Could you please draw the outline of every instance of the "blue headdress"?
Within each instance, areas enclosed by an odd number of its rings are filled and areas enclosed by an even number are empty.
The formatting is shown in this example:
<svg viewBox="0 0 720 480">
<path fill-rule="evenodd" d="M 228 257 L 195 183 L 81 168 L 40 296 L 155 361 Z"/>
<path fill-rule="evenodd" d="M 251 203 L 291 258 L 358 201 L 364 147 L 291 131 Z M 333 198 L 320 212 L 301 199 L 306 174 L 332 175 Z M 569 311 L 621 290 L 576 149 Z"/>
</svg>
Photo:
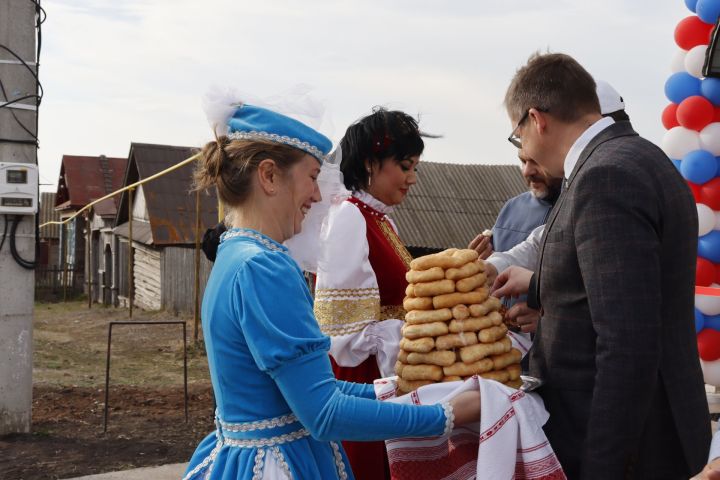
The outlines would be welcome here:
<svg viewBox="0 0 720 480">
<path fill-rule="evenodd" d="M 287 101 L 283 104 L 276 100 L 265 108 L 251 103 L 267 103 L 239 101 L 236 93 L 230 90 L 225 91 L 215 90 L 207 93 L 203 100 L 205 112 L 217 135 L 226 135 L 231 139 L 261 140 L 285 144 L 303 150 L 317 159 L 320 163 L 324 162 L 332 147 L 332 142 L 325 136 L 306 124 L 285 114 L 290 113 L 309 117 L 322 115 L 321 108 L 307 99 L 307 95 L 302 95 L 302 101 L 291 104 Z"/>
</svg>

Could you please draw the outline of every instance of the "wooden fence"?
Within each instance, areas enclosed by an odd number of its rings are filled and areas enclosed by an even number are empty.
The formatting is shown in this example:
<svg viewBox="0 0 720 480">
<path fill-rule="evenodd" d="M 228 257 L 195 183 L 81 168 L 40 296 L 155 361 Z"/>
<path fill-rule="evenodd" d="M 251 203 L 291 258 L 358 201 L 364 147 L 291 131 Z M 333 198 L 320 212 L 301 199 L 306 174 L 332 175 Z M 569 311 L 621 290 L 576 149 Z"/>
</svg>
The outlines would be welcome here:
<svg viewBox="0 0 720 480">
<path fill-rule="evenodd" d="M 195 267 L 195 252 L 194 248 L 172 247 L 165 247 L 162 254 L 162 279 L 163 289 L 162 307 L 171 312 L 183 312 L 190 313 L 194 312 L 194 298 L 195 281 L 194 277 Z M 200 273 L 199 277 L 200 297 L 201 302 L 205 287 L 213 264 L 200 251 Z"/>
</svg>

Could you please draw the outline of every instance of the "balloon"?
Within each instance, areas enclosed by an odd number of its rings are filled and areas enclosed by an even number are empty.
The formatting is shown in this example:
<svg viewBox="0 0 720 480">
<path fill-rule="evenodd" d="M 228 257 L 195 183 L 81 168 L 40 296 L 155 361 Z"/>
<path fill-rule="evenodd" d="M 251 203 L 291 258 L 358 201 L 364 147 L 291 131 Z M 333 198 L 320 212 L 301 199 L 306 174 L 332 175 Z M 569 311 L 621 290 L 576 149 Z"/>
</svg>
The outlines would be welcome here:
<svg viewBox="0 0 720 480">
<path fill-rule="evenodd" d="M 709 38 L 713 25 L 704 22 L 696 16 L 692 15 L 680 21 L 675 29 L 674 36 L 676 43 L 679 47 L 685 50 L 689 50 L 698 45 L 707 45 L 709 42 Z"/>
<path fill-rule="evenodd" d="M 715 267 L 713 263 L 703 258 L 699 257 L 696 260 L 696 285 L 703 286 L 710 286 L 713 282 L 715 278 Z"/>
<path fill-rule="evenodd" d="M 679 104 L 685 99 L 692 96 L 701 94 L 701 80 L 684 71 L 672 74 L 667 80 L 664 87 L 666 96 L 671 102 Z"/>
<path fill-rule="evenodd" d="M 714 109 L 713 104 L 704 97 L 699 95 L 689 97 L 682 101 L 678 106 L 676 116 L 679 123 L 686 128 L 699 131 L 711 123 L 714 115 Z"/>
<path fill-rule="evenodd" d="M 701 186 L 688 181 L 686 182 L 690 188 L 696 203 L 702 203 L 701 196 Z"/>
<path fill-rule="evenodd" d="M 716 272 L 715 276 L 715 280 L 716 282 L 720 281 L 720 264 L 716 264 L 715 267 L 715 272 Z"/>
<path fill-rule="evenodd" d="M 712 230 L 712 231 L 698 239 L 698 255 L 714 263 L 720 263 L 720 231 L 716 230 Z M 701 307 L 696 296 L 696 306 L 707 315 L 711 315 L 720 314 L 720 310 L 716 311 L 707 311 Z M 716 300 L 720 305 L 720 299 Z"/>
<path fill-rule="evenodd" d="M 715 217 L 716 219 L 714 229 L 716 230 L 720 230 L 720 212 L 715 212 Z"/>
<path fill-rule="evenodd" d="M 672 73 L 682 72 L 685 71 L 685 59 L 687 54 L 687 50 L 678 49 L 673 56 L 671 62 L 670 69 Z"/>
<path fill-rule="evenodd" d="M 714 115 L 713 122 L 720 122 L 720 107 L 715 107 L 714 111 Z"/>
<path fill-rule="evenodd" d="M 700 86 L 700 90 L 702 95 L 712 102 L 716 106 L 720 106 L 720 79 L 708 77 L 702 80 Z"/>
<path fill-rule="evenodd" d="M 699 187 L 699 197 L 696 201 L 704 204 L 716 211 L 720 210 L 720 177 L 713 179 Z"/>
<path fill-rule="evenodd" d="M 669 130 L 670 129 L 680 125 L 677 119 L 676 113 L 678 105 L 673 103 L 669 103 L 665 108 L 662 113 L 662 122 L 664 127 Z"/>
<path fill-rule="evenodd" d="M 705 384 L 711 385 L 720 386 L 720 361 L 707 362 L 702 360 L 700 360 L 701 367 L 703 374 Z"/>
<path fill-rule="evenodd" d="M 703 314 L 703 328 L 707 328 L 715 330 L 720 332 L 720 315 L 705 317 Z"/>
<path fill-rule="evenodd" d="M 691 12 L 695 13 L 696 11 L 696 5 L 698 2 L 698 0 L 685 0 L 685 3 L 687 7 Z"/>
<path fill-rule="evenodd" d="M 694 309 L 695 319 L 695 323 L 696 333 L 699 333 L 704 327 L 705 322 L 705 318 L 703 314 L 697 309 Z"/>
<path fill-rule="evenodd" d="M 697 336 L 698 349 L 702 360 L 709 361 L 713 361 L 720 358 L 720 332 L 712 329 L 705 328 L 699 332 Z"/>
<path fill-rule="evenodd" d="M 720 121 L 715 123 L 710 123 L 700 131 L 699 138 L 700 147 L 704 150 L 706 150 L 716 156 L 720 156 Z"/>
<path fill-rule="evenodd" d="M 669 158 L 681 159 L 691 151 L 700 149 L 700 137 L 698 132 L 679 126 L 671 129 L 666 132 L 661 143 L 661 148 Z"/>
<path fill-rule="evenodd" d="M 701 203 L 697 203 L 696 206 L 698 214 L 698 236 L 703 236 L 714 230 L 715 222 L 715 214 L 713 210 L 707 206 Z"/>
<path fill-rule="evenodd" d="M 681 161 L 679 160 L 671 159 L 671 161 L 678 171 L 679 172 L 681 172 Z"/>
<path fill-rule="evenodd" d="M 681 164 L 681 173 L 685 179 L 691 182 L 699 184 L 703 184 L 715 177 L 718 169 L 717 160 L 710 152 L 703 150 L 693 150 L 683 157 Z"/>
<path fill-rule="evenodd" d="M 689 50 L 686 55 L 684 61 L 684 66 L 688 73 L 697 78 L 703 78 L 702 70 L 705 59 L 705 54 L 707 49 L 707 45 L 698 45 Z"/>
<path fill-rule="evenodd" d="M 698 0 L 696 4 L 696 12 L 698 16 L 703 22 L 711 24 L 715 24 L 720 14 L 720 0 Z"/>
</svg>

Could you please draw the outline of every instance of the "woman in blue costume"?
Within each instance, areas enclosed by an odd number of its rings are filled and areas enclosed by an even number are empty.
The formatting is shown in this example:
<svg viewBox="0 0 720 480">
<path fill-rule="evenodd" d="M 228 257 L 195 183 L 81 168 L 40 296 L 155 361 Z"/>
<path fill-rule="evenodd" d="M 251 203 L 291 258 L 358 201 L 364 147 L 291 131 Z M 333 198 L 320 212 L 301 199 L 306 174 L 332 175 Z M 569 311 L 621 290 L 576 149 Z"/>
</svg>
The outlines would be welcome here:
<svg viewBox="0 0 720 480">
<path fill-rule="evenodd" d="M 196 174 L 197 189 L 216 188 L 229 213 L 231 227 L 223 236 L 206 289 L 202 309 L 203 328 L 216 404 L 216 430 L 202 441 L 191 459 L 185 479 L 353 479 L 340 440 L 379 440 L 393 438 L 443 435 L 454 426 L 479 420 L 480 401 L 478 392 L 468 392 L 443 405 L 420 406 L 383 403 L 375 399 L 372 385 L 348 383 L 334 379 L 328 355 L 330 339 L 322 334 L 313 315 L 312 301 L 302 273 L 282 242 L 299 232 L 307 210 L 321 198 L 316 181 L 322 161 L 332 145 L 328 139 L 302 123 L 267 109 L 246 104 L 236 107 L 228 122 L 229 132 L 204 147 Z"/>
</svg>

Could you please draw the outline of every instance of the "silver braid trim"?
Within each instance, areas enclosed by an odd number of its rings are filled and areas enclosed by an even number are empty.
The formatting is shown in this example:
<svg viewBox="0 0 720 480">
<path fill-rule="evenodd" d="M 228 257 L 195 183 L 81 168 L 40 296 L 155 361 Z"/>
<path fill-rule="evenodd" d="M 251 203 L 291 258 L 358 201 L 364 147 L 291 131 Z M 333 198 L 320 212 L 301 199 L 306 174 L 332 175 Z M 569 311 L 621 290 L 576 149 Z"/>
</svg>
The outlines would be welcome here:
<svg viewBox="0 0 720 480">
<path fill-rule="evenodd" d="M 224 438 L 224 445 L 226 446 L 242 448 L 256 448 L 267 447 L 294 441 L 310 435 L 310 433 L 305 429 L 300 429 L 300 430 L 290 433 L 268 438 L 260 439 L 243 440 Z"/>
<path fill-rule="evenodd" d="M 209 475 L 212 470 L 212 466 L 217 456 L 223 445 L 222 441 L 218 435 L 218 440 L 215 447 L 207 457 L 191 471 L 186 475 L 184 476 L 182 480 L 189 480 L 202 470 L 209 466 L 210 467 L 205 477 L 209 479 Z"/>
<path fill-rule="evenodd" d="M 231 423 L 219 421 L 223 431 L 234 432 L 245 432 L 257 430 L 260 430 L 284 426 L 298 421 L 297 417 L 293 414 L 285 415 L 269 419 L 251 422 Z"/>
<path fill-rule="evenodd" d="M 348 478 L 345 465 L 338 444 L 335 442 L 330 442 L 333 450 L 335 461 L 336 466 L 338 473 L 338 478 L 341 480 L 347 480 Z"/>
<path fill-rule="evenodd" d="M 227 231 L 221 235 L 221 243 L 231 238 L 238 237 L 244 237 L 251 238 L 258 241 L 264 246 L 273 251 L 284 252 L 288 251 L 284 248 L 280 247 L 261 235 L 255 233 L 251 231 L 244 229 L 232 229 Z"/>
<path fill-rule="evenodd" d="M 291 480 L 293 478 L 288 465 L 281 451 L 278 446 L 272 446 L 271 450 L 277 461 L 280 467 L 286 475 L 287 479 Z"/>
<path fill-rule="evenodd" d="M 322 163 L 326 160 L 326 156 L 316 147 L 305 141 L 303 141 L 297 138 L 259 131 L 236 131 L 228 135 L 228 138 L 235 140 L 262 140 L 285 144 L 302 150 L 313 156 Z"/>
<path fill-rule="evenodd" d="M 261 480 L 263 475 L 264 463 L 265 449 L 258 449 L 255 456 L 253 470 L 253 475 L 252 480 Z"/>
</svg>

